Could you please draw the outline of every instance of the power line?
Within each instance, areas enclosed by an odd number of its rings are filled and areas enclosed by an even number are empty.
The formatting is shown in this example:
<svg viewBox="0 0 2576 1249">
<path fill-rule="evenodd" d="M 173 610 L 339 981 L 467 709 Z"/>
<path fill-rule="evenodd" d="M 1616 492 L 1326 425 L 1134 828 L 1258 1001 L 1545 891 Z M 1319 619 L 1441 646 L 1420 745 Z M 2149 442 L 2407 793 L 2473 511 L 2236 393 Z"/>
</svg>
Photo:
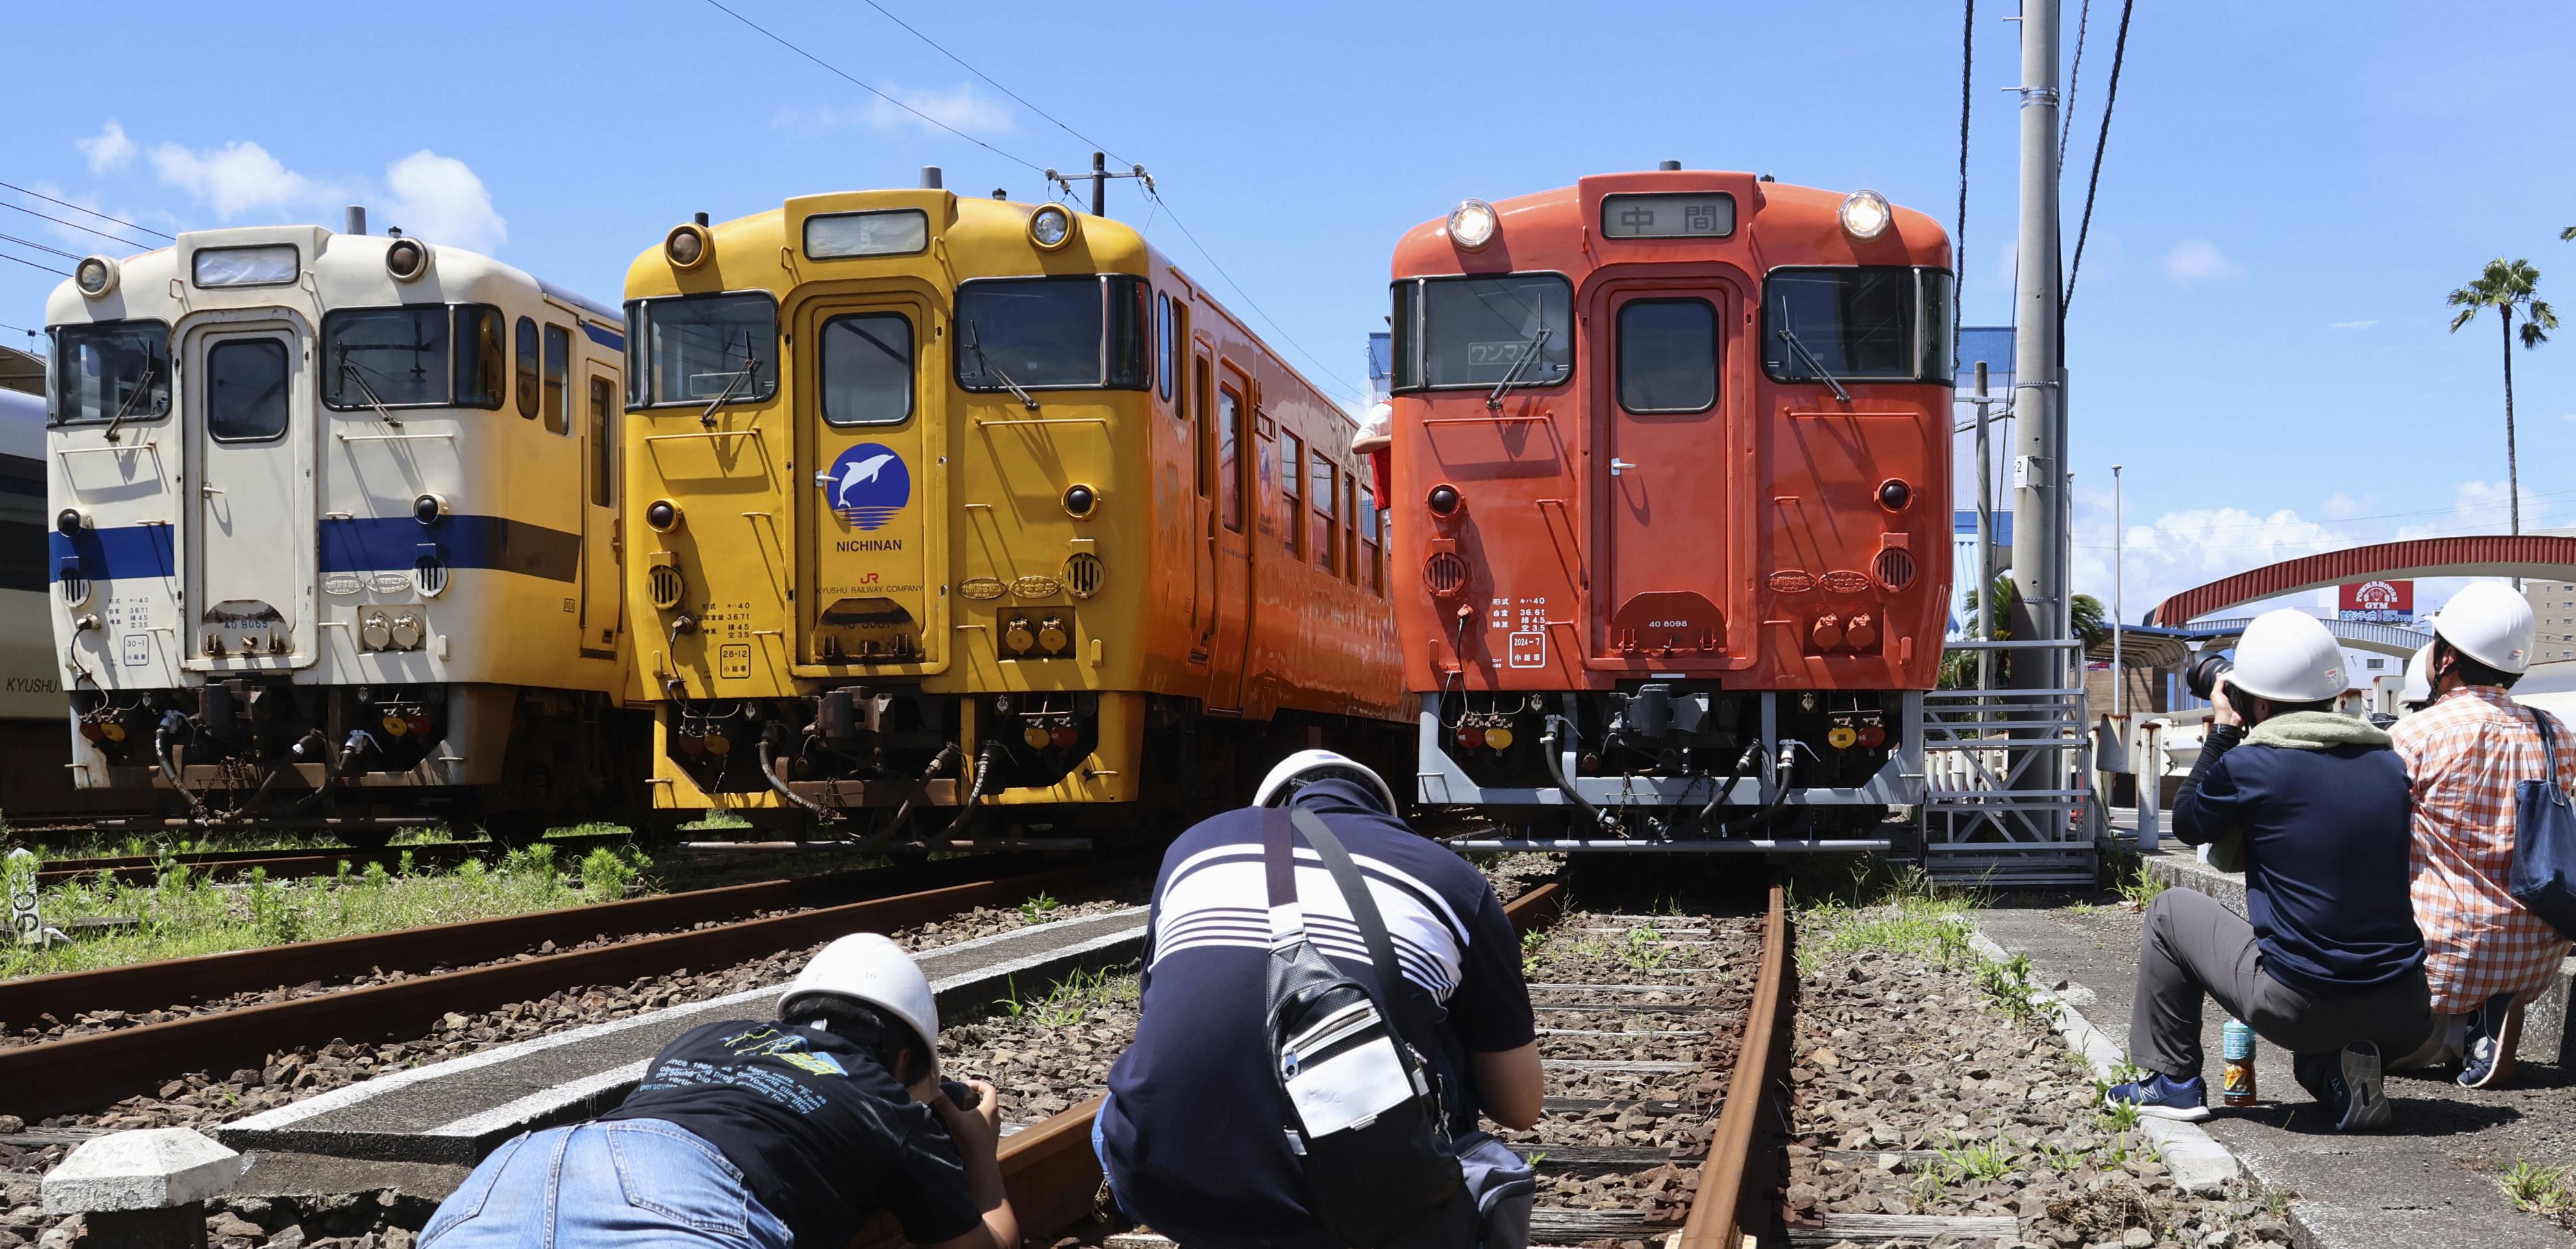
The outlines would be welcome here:
<svg viewBox="0 0 2576 1249">
<path fill-rule="evenodd" d="M 772 32 L 717 0 L 705 0 L 709 4 L 748 27 L 831 73 L 929 124 L 1033 171 L 1043 173 L 1044 167 L 1008 152 L 925 113 L 909 104 L 851 75 L 783 37 Z"/>
<path fill-rule="evenodd" d="M 1961 341 L 1965 281 L 1964 232 L 1969 186 L 1969 146 L 1973 64 L 1974 0 L 1965 0 L 1962 61 L 1962 96 L 1960 130 L 1959 187 L 1956 225 L 1953 237 L 1953 364 Z"/>
<path fill-rule="evenodd" d="M 1108 146 L 1083 134 L 958 56 L 874 0 L 866 0 L 869 6 L 949 59 L 1084 144 L 1103 153 L 1122 164 L 1134 164 L 1112 150 Z"/>
<path fill-rule="evenodd" d="M 2061 325 L 2075 288 L 2095 200 L 2102 160 L 2115 106 L 2134 0 L 2123 0 L 2121 19 L 2115 46 L 2114 62 L 2106 95 L 2106 102 L 2094 153 L 2077 248 L 2067 280 L 2066 290 L 2060 305 Z"/>
<path fill-rule="evenodd" d="M 123 238 L 81 223 L 57 217 L 16 204 L 0 202 L 0 207 L 16 211 L 74 229 L 79 230 L 131 247 L 145 247 L 149 245 Z"/>
<path fill-rule="evenodd" d="M 83 259 L 83 256 L 31 240 L 0 232 L 0 240 L 31 248 L 75 261 Z"/>
<path fill-rule="evenodd" d="M 74 203 L 43 194 L 10 183 L 0 182 L 0 186 L 39 199 L 78 211 L 164 239 L 176 242 L 174 236 Z"/>
<path fill-rule="evenodd" d="M 4 253 L 0 253 L 0 259 L 10 260 L 28 266 L 67 277 L 71 276 L 70 272 Z"/>
<path fill-rule="evenodd" d="M 2056 162 L 2058 173 L 2062 177 L 2063 164 L 2070 140 L 2081 67 L 2089 23 L 2090 0 L 2083 0 L 2079 18 L 2079 31 L 2067 88 L 2062 118 L 2060 141 Z"/>
<path fill-rule="evenodd" d="M 1293 347 L 1327 379 L 1332 377 L 1331 369 L 1284 329 L 1221 264 L 1196 237 L 1177 213 L 1154 190 L 1147 193 L 1163 206 L 1163 210 L 1174 218 L 1174 223 L 1208 263 L 1278 335 Z M 1336 384 L 1336 393 L 1349 398 L 1359 404 L 1357 394 Z"/>
</svg>

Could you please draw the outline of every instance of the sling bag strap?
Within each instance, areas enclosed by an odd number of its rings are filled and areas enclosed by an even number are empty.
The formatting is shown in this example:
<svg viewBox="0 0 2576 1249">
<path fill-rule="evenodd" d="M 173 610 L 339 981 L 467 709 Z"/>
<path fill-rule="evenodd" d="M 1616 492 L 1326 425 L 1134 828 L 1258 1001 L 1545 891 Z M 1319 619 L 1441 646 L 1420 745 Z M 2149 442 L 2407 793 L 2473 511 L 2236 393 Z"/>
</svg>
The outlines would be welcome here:
<svg viewBox="0 0 2576 1249">
<path fill-rule="evenodd" d="M 2560 784 L 2553 733 L 2550 727 L 2550 715 L 2534 707 L 2532 711 L 2534 723 L 2542 743 L 2548 779 L 2554 788 Z"/>
<path fill-rule="evenodd" d="M 1421 1006 L 1421 989 L 1403 976 L 1381 913 L 1363 877 L 1338 837 L 1316 815 L 1302 808 L 1290 808 L 1291 821 L 1315 849 L 1345 899 L 1364 940 L 1379 986 L 1379 1006 L 1399 1034 L 1419 1053 L 1430 1053 L 1431 1020 Z"/>
</svg>

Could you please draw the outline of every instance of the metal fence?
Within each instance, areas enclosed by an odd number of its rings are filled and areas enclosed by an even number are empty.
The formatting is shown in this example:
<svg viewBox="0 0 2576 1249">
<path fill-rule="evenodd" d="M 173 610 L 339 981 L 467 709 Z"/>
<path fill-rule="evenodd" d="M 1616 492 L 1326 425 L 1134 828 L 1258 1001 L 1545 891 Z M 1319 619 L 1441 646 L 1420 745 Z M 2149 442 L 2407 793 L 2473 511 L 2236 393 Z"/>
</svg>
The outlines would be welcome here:
<svg viewBox="0 0 2576 1249">
<path fill-rule="evenodd" d="M 2009 886 L 2091 885 L 2096 879 L 2096 840 L 2107 835 L 2106 813 L 2089 783 L 2091 756 L 2087 694 L 2080 683 L 2063 687 L 1935 690 L 1924 695 L 1924 757 L 1926 789 L 1921 826 L 1925 870 L 1938 881 Z M 2080 641 L 1957 641 L 1946 646 L 1953 651 L 1988 652 L 1997 669 L 2008 654 L 2051 663 L 2058 674 L 2080 671 Z"/>
</svg>

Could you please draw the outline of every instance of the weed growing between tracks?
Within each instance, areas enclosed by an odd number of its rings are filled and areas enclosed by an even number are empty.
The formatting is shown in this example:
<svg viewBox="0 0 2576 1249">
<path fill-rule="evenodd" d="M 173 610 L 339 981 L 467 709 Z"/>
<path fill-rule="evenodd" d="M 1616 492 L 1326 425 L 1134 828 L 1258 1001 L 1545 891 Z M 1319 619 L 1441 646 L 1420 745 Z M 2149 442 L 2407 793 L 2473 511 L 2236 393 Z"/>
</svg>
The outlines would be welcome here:
<svg viewBox="0 0 2576 1249">
<path fill-rule="evenodd" d="M 45 891 L 38 909 L 56 927 L 87 917 L 131 918 L 136 927 L 116 935 L 40 949 L 0 948 L 0 978 L 82 970 L 546 910 L 622 898 L 644 880 L 652 861 L 636 850 L 597 849 L 575 866 L 558 862 L 553 845 L 540 842 L 490 865 L 473 858 L 448 871 L 416 871 L 407 854 L 392 870 L 375 861 L 356 871 L 344 860 L 336 877 L 274 882 L 258 869 L 240 886 L 214 886 L 203 872 L 167 860 L 151 885 L 127 885 L 106 873 Z"/>
</svg>

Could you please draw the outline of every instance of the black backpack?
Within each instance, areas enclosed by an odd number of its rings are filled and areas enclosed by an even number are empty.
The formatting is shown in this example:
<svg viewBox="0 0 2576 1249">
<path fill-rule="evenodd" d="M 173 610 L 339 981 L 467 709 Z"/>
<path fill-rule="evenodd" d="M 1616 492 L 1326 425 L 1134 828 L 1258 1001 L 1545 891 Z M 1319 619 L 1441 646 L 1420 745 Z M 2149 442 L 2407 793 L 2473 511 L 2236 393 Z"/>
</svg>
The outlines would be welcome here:
<svg viewBox="0 0 2576 1249">
<path fill-rule="evenodd" d="M 1311 1211 L 1342 1245 L 1370 1249 L 1399 1240 L 1457 1243 L 1437 1221 L 1473 1217 L 1474 1205 L 1459 1198 L 1465 1183 L 1430 1071 L 1403 1023 L 1416 1017 L 1416 990 L 1403 977 L 1381 914 L 1340 840 L 1310 811 L 1266 812 L 1264 851 L 1272 931 L 1266 1003 L 1285 1130 L 1299 1158 Z M 1305 836 L 1335 880 L 1364 938 L 1384 1001 L 1338 969 L 1307 937 L 1296 894 L 1292 830 Z M 1430 1035 L 1427 1020 L 1409 1030 L 1416 1038 Z"/>
</svg>

